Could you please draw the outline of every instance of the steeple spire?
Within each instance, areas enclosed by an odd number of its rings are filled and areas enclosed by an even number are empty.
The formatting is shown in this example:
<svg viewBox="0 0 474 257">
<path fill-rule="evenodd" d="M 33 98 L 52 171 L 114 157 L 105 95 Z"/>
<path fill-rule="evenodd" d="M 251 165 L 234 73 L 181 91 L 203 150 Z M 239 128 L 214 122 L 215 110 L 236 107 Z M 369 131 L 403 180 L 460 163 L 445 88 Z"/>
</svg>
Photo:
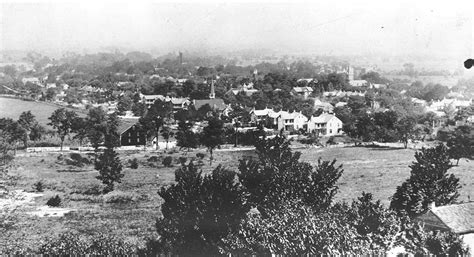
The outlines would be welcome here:
<svg viewBox="0 0 474 257">
<path fill-rule="evenodd" d="M 209 96 L 210 99 L 214 99 L 215 98 L 215 94 L 214 81 L 215 80 L 211 79 L 211 91 L 209 95 Z"/>
</svg>

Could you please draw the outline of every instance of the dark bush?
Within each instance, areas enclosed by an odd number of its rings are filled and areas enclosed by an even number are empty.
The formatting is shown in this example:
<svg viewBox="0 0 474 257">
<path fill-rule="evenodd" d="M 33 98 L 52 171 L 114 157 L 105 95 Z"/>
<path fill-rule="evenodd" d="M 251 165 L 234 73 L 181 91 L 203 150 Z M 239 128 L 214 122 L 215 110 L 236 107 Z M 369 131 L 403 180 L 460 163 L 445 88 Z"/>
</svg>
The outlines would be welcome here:
<svg viewBox="0 0 474 257">
<path fill-rule="evenodd" d="M 72 190 L 71 194 L 72 193 L 87 195 L 98 195 L 102 194 L 103 190 L 103 189 L 102 185 L 92 185 L 86 184 L 88 185 L 79 186 L 73 190 Z"/>
<path fill-rule="evenodd" d="M 198 153 L 197 152 L 196 157 L 202 160 L 203 158 L 204 160 L 205 154 L 203 153 Z"/>
<path fill-rule="evenodd" d="M 136 158 L 129 160 L 130 168 L 133 169 L 137 169 L 138 167 L 138 162 L 137 158 Z"/>
<path fill-rule="evenodd" d="M 53 197 L 48 200 L 46 204 L 49 206 L 53 207 L 57 207 L 60 206 L 61 202 L 61 198 L 57 195 Z"/>
<path fill-rule="evenodd" d="M 135 194 L 134 193 L 122 192 L 111 192 L 103 196 L 103 198 L 104 202 L 109 203 L 125 204 L 137 201 L 139 197 Z"/>
<path fill-rule="evenodd" d="M 81 154 L 77 153 L 70 153 L 70 158 L 78 163 L 89 165 L 87 164 L 91 164 L 91 161 L 86 157 L 82 157 Z"/>
<path fill-rule="evenodd" d="M 95 256 L 132 256 L 136 254 L 136 247 L 126 242 L 119 238 L 101 233 L 87 237 L 72 233 L 65 233 L 56 238 L 51 238 L 39 248 L 39 254 L 47 256 L 82 256 L 86 255 Z"/>
<path fill-rule="evenodd" d="M 59 147 L 60 145 L 59 143 L 45 142 L 34 142 L 28 147 Z"/>
<path fill-rule="evenodd" d="M 185 157 L 180 157 L 179 156 L 178 161 L 181 165 L 185 165 L 187 161 L 187 158 Z"/>
<path fill-rule="evenodd" d="M 38 192 L 43 192 L 44 188 L 44 185 L 42 181 L 40 181 L 36 182 L 33 186 L 35 191 Z"/>
<path fill-rule="evenodd" d="M 173 160 L 171 156 L 166 156 L 168 157 L 165 157 L 162 163 L 165 167 L 171 167 L 172 161 Z"/>
<path fill-rule="evenodd" d="M 159 157 L 157 156 L 152 156 L 146 160 L 149 162 L 158 162 L 159 161 Z"/>
</svg>

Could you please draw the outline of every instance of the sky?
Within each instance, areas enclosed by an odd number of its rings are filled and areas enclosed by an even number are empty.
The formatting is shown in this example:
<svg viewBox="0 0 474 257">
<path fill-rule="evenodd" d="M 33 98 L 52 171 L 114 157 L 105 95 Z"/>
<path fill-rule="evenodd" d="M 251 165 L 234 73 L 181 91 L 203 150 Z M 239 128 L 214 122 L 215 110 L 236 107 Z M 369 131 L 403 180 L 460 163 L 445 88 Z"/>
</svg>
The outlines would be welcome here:
<svg viewBox="0 0 474 257">
<path fill-rule="evenodd" d="M 202 49 L 210 51 L 229 51 L 247 49 L 268 49 L 283 53 L 304 53 L 334 55 L 361 55 L 365 54 L 406 55 L 417 54 L 456 57 L 461 56 L 474 57 L 473 23 L 474 1 L 416 1 L 353 1 L 345 0 L 312 2 L 304 1 L 284 2 L 254 1 L 180 1 L 176 3 L 159 1 L 26 1 L 4 0 L 0 5 L 0 50 L 71 51 L 81 52 L 108 47 L 124 47 L 129 49 L 145 51 L 152 49 L 167 51 Z"/>
</svg>

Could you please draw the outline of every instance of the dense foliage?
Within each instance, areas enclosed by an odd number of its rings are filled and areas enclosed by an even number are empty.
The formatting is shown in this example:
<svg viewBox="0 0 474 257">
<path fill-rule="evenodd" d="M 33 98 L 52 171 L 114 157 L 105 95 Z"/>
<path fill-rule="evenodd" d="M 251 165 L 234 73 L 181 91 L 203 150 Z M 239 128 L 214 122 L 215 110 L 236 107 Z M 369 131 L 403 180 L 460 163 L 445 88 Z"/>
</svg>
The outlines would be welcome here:
<svg viewBox="0 0 474 257">
<path fill-rule="evenodd" d="M 187 256 L 199 255 L 212 255 L 217 254 L 216 246 L 222 238 L 238 227 L 240 221 L 249 209 L 245 201 L 245 193 L 240 185 L 235 182 L 235 173 L 220 166 L 213 170 L 211 174 L 203 176 L 194 163 L 179 167 L 175 174 L 177 183 L 167 188 L 161 188 L 159 195 L 165 200 L 161 208 L 163 217 L 158 220 L 156 225 L 160 235 L 159 244 L 162 249 L 171 253 Z"/>
<path fill-rule="evenodd" d="M 412 217 L 425 212 L 429 204 L 433 202 L 437 205 L 445 205 L 454 203 L 459 195 L 458 191 L 461 186 L 458 179 L 452 174 L 447 173 L 452 166 L 447 147 L 442 144 L 440 144 L 433 148 L 424 148 L 415 154 L 416 161 L 410 166 L 411 170 L 411 175 L 402 185 L 397 187 L 396 193 L 393 195 L 390 207 L 397 211 L 403 211 Z"/>
<path fill-rule="evenodd" d="M 99 171 L 99 176 L 98 174 L 97 179 L 101 180 L 105 186 L 104 191 L 106 193 L 114 190 L 114 183 L 120 183 L 124 175 L 122 172 L 123 167 L 119 158 L 118 155 L 113 148 L 106 148 L 103 153 L 99 155 L 95 163 L 95 169 Z"/>
</svg>

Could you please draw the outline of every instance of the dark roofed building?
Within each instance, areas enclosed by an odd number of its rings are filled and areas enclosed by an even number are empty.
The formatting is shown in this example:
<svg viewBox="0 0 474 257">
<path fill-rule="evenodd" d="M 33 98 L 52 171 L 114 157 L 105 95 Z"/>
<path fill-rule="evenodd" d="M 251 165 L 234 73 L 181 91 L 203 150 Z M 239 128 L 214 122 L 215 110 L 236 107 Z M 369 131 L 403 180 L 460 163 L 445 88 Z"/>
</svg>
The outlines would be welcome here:
<svg viewBox="0 0 474 257">
<path fill-rule="evenodd" d="M 218 111 L 222 111 L 226 109 L 227 107 L 227 106 L 222 99 L 214 98 L 216 99 L 211 99 L 195 100 L 194 99 L 193 104 L 196 110 L 207 104 L 213 109 Z"/>
<path fill-rule="evenodd" d="M 416 218 L 419 221 L 423 222 L 427 230 L 434 231 L 450 231 L 462 236 L 463 240 L 471 249 L 471 255 L 474 248 L 474 202 L 469 202 L 465 203 L 455 204 L 437 207 L 433 204 L 431 204 L 428 211 Z"/>
<path fill-rule="evenodd" d="M 131 119 L 123 118 L 125 119 L 121 119 L 119 124 L 118 131 L 120 135 L 120 145 L 123 146 L 132 146 L 145 145 L 146 143 L 146 132 L 142 129 L 140 127 L 138 123 L 138 119 Z"/>
</svg>

